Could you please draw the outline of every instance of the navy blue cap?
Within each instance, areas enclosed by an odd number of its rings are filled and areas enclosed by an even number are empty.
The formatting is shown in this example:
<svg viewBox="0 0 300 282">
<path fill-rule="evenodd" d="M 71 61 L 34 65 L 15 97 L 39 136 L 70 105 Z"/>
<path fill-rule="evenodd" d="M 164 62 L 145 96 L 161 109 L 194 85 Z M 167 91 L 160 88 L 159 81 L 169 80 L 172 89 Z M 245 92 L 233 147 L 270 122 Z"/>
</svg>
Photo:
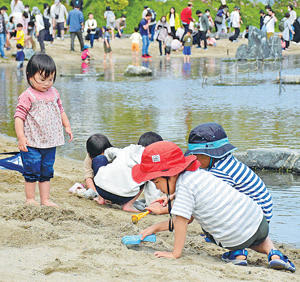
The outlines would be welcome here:
<svg viewBox="0 0 300 282">
<path fill-rule="evenodd" d="M 230 144 L 225 131 L 222 126 L 216 123 L 205 123 L 198 126 L 191 131 L 189 136 L 188 145 L 188 149 L 185 155 L 198 154 L 203 154 L 215 158 L 221 158 L 232 152 L 237 149 L 237 148 Z"/>
</svg>

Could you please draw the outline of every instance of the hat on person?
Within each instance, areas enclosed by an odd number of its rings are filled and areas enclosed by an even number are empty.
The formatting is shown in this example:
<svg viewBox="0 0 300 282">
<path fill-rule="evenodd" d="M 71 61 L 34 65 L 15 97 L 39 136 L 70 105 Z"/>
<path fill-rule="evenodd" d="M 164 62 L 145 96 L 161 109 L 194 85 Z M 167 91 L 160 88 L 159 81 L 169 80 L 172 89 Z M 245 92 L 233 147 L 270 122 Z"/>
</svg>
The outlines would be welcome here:
<svg viewBox="0 0 300 282">
<path fill-rule="evenodd" d="M 6 6 L 2 6 L 0 9 L 1 10 L 6 10 L 7 12 L 8 8 Z"/>
<path fill-rule="evenodd" d="M 134 180 L 138 183 L 154 179 L 158 177 L 164 177 L 173 176 L 178 174 L 186 170 L 193 171 L 197 170 L 200 166 L 200 162 L 197 160 L 196 156 L 189 156 L 185 157 L 181 149 L 175 144 L 171 142 L 167 141 L 160 141 L 152 144 L 146 147 L 142 155 L 141 163 L 134 166 L 132 170 L 132 176 Z"/>
<path fill-rule="evenodd" d="M 39 8 L 35 6 L 35 7 L 32 8 L 32 15 L 36 15 L 41 13 L 40 12 Z"/>
<path fill-rule="evenodd" d="M 196 15 L 203 13 L 199 10 L 197 10 L 196 13 Z"/>
<path fill-rule="evenodd" d="M 91 47 L 87 45 L 84 45 L 83 48 L 83 50 L 85 50 Z"/>
<path fill-rule="evenodd" d="M 240 7 L 239 6 L 235 6 L 234 9 L 240 10 Z"/>
<path fill-rule="evenodd" d="M 144 9 L 147 9 L 148 7 L 149 6 L 144 6 Z"/>
<path fill-rule="evenodd" d="M 21 44 L 17 44 L 16 47 L 18 49 L 23 49 L 23 46 Z"/>
<path fill-rule="evenodd" d="M 205 123 L 196 127 L 190 132 L 188 142 L 188 149 L 185 155 L 200 154 L 206 155 L 213 158 L 221 158 L 232 152 L 237 149 L 237 148 L 230 144 L 225 131 L 222 126 L 216 123 Z"/>
<path fill-rule="evenodd" d="M 106 9 L 106 11 L 111 11 L 111 10 L 110 6 L 107 6 Z"/>
</svg>

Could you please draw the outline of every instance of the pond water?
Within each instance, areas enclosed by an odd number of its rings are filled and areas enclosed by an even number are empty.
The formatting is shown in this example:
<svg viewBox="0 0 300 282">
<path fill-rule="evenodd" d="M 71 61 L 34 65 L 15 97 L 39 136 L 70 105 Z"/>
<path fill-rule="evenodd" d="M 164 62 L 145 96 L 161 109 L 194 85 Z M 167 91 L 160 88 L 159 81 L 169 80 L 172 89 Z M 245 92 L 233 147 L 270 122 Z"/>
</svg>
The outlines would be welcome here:
<svg viewBox="0 0 300 282">
<path fill-rule="evenodd" d="M 85 154 L 85 141 L 91 134 L 99 132 L 107 135 L 113 144 L 121 147 L 136 142 L 141 134 L 150 130 L 160 133 L 163 138 L 175 142 L 185 151 L 186 141 L 190 130 L 200 123 L 214 121 L 223 125 L 232 143 L 241 150 L 260 147 L 286 147 L 300 149 L 299 137 L 300 111 L 299 86 L 289 85 L 282 87 L 273 83 L 279 72 L 281 62 L 235 62 L 212 58 L 193 59 L 191 64 L 184 64 L 180 58 L 172 58 L 169 62 L 163 59 L 145 63 L 154 71 L 153 77 L 143 78 L 127 78 L 122 75 L 129 62 L 124 60 L 106 67 L 102 78 L 87 77 L 81 78 L 59 77 L 60 73 L 68 74 L 81 72 L 81 66 L 76 67 L 63 66 L 58 69 L 58 75 L 55 86 L 61 94 L 65 110 L 69 117 L 75 138 L 73 142 L 58 149 L 59 154 L 78 159 L 83 159 Z M 266 177 L 274 198 L 274 218 L 271 225 L 271 232 L 277 240 L 300 247 L 300 205 L 300 181 L 293 180 L 278 186 L 278 174 L 262 175 Z M 13 115 L 18 96 L 27 86 L 25 75 L 17 71 L 13 66 L 0 66 L 0 133 L 15 136 Z M 300 74 L 300 57 L 291 56 L 284 59 L 282 66 L 283 74 Z M 103 68 L 92 61 L 88 72 L 102 72 Z M 291 210 L 292 205 L 295 209 Z"/>
</svg>

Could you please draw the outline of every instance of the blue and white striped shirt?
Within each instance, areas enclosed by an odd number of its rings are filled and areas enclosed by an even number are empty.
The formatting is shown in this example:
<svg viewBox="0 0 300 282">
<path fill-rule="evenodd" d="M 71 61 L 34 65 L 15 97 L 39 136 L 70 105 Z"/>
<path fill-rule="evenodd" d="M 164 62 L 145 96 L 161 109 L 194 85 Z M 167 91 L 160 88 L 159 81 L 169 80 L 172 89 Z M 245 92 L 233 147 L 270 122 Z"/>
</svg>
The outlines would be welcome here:
<svg viewBox="0 0 300 282">
<path fill-rule="evenodd" d="M 261 208 L 268 222 L 272 219 L 272 198 L 264 183 L 257 174 L 256 174 L 247 166 L 238 160 L 231 154 L 216 162 L 213 166 L 209 171 L 215 176 L 221 179 L 229 184 L 237 190 L 242 193 L 248 196 L 256 202 Z"/>
</svg>

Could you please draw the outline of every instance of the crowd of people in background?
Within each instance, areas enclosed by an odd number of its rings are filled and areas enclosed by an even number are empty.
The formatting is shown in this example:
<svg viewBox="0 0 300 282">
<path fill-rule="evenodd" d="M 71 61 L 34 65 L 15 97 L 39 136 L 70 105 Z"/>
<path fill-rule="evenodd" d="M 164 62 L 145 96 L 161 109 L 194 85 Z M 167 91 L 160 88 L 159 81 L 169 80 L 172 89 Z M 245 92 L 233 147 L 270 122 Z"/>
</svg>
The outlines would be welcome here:
<svg viewBox="0 0 300 282">
<path fill-rule="evenodd" d="M 107 6 L 104 13 L 103 18 L 106 22 L 105 26 L 100 27 L 91 11 L 85 21 L 83 13 L 84 6 L 82 0 L 66 1 L 73 8 L 70 12 L 60 0 L 55 0 L 51 6 L 45 3 L 43 11 L 36 7 L 30 7 L 19 0 L 11 0 L 10 15 L 7 14 L 8 10 L 5 6 L 1 7 L 0 22 L 0 56 L 6 60 L 5 49 L 9 50 L 17 44 L 23 48 L 29 48 L 36 50 L 35 37 L 39 44 L 41 52 L 46 52 L 44 41 L 65 40 L 65 30 L 69 31 L 71 40 L 70 50 L 75 52 L 74 41 L 77 36 L 82 52 L 85 48 L 84 40 L 88 40 L 92 49 L 95 45 L 95 40 L 103 39 L 104 58 L 112 56 L 111 40 L 123 37 L 123 33 L 126 26 L 126 15 L 122 14 L 118 19 L 111 7 Z M 209 46 L 216 46 L 218 38 L 226 37 L 232 42 L 238 42 L 243 22 L 240 7 L 235 6 L 232 12 L 223 1 L 213 19 L 209 8 L 204 11 L 196 10 L 193 18 L 193 3 L 189 1 L 185 8 L 179 12 L 174 7 L 170 8 L 169 12 L 158 19 L 155 11 L 150 6 L 145 6 L 141 14 L 141 20 L 137 20 L 135 29 L 131 31 L 132 55 L 137 59 L 140 51 L 140 40 L 142 43 L 141 54 L 144 59 L 152 58 L 148 51 L 150 43 L 157 41 L 160 56 L 166 56 L 168 60 L 172 51 L 183 50 L 184 61 L 189 61 L 193 44 L 206 51 Z M 300 23 L 297 19 L 297 15 L 292 5 L 289 5 L 283 19 L 279 22 L 271 7 L 267 6 L 259 12 L 260 16 L 259 26 L 269 39 L 274 36 L 276 23 L 278 22 L 281 33 L 283 51 L 289 48 L 294 36 L 300 42 Z M 243 36 L 248 37 L 248 26 Z"/>
</svg>

